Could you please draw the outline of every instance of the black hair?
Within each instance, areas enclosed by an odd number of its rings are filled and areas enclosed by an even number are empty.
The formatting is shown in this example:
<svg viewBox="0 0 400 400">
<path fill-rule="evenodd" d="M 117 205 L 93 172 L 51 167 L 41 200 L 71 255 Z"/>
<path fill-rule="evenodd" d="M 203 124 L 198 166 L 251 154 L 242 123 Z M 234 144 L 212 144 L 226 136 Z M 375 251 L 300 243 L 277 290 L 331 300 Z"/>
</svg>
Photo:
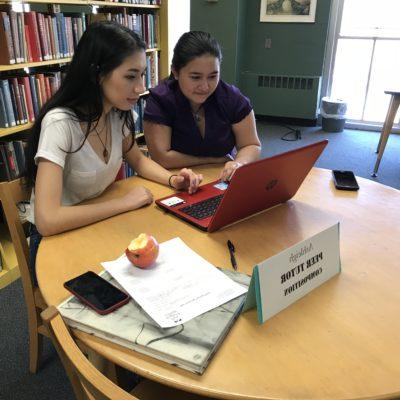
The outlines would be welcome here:
<svg viewBox="0 0 400 400">
<path fill-rule="evenodd" d="M 222 55 L 221 48 L 217 40 L 208 33 L 201 31 L 190 31 L 183 34 L 179 39 L 174 49 L 171 67 L 177 72 L 195 58 L 208 54 L 217 58 L 221 63 L 222 59 Z M 172 73 L 171 76 L 173 78 Z"/>
<path fill-rule="evenodd" d="M 57 107 L 65 107 L 71 110 L 80 122 L 88 123 L 84 141 L 78 148 L 69 152 L 75 152 L 81 149 L 90 131 L 96 126 L 103 111 L 103 102 L 102 89 L 100 85 L 100 78 L 105 76 L 121 65 L 126 58 L 138 51 L 145 51 L 146 46 L 141 37 L 129 29 L 113 21 L 98 21 L 88 26 L 79 42 L 65 77 L 58 90 L 47 103 L 43 105 L 30 132 L 26 157 L 27 162 L 26 169 L 26 182 L 28 186 L 34 186 L 37 172 L 37 167 L 34 160 L 38 147 L 42 121 L 47 112 Z M 131 133 L 133 146 L 134 142 L 134 122 L 131 111 L 125 111 L 119 110 L 123 123 L 123 130 L 125 125 Z"/>
</svg>

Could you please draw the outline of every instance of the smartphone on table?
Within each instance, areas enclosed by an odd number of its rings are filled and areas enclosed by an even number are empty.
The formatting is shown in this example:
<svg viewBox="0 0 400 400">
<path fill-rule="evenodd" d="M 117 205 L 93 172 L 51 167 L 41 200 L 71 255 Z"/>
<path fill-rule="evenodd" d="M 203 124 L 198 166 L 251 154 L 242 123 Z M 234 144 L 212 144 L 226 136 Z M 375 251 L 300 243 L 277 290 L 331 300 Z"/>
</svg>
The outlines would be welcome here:
<svg viewBox="0 0 400 400">
<path fill-rule="evenodd" d="M 82 302 L 90 307 L 98 313 L 102 315 L 107 314 L 129 302 L 130 296 L 119 289 L 92 271 L 89 271 L 64 283 L 64 287 L 77 297 Z"/>
<path fill-rule="evenodd" d="M 356 179 L 354 174 L 352 171 L 334 170 L 332 171 L 333 175 L 334 183 L 336 188 L 342 190 L 346 190 L 355 191 L 359 190 L 359 186 Z"/>
</svg>

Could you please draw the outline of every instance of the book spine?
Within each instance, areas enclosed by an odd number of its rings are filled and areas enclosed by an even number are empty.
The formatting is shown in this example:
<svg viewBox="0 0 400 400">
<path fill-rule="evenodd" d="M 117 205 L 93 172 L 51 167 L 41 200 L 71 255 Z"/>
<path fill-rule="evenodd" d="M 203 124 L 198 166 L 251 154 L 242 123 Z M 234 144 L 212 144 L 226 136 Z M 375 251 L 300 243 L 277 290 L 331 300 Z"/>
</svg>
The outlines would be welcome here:
<svg viewBox="0 0 400 400">
<path fill-rule="evenodd" d="M 19 123 L 21 124 L 25 123 L 24 118 L 22 106 L 22 102 L 19 90 L 17 78 L 13 77 L 11 80 L 13 94 L 15 101 L 17 113 L 18 115 Z"/>
<path fill-rule="evenodd" d="M 32 97 L 32 95 L 28 76 L 25 76 L 19 79 L 19 83 L 23 85 L 25 91 L 27 110 L 28 116 L 28 120 L 32 122 L 35 120 L 33 104 Z"/>
<path fill-rule="evenodd" d="M 56 55 L 57 59 L 61 58 L 60 46 L 59 41 L 59 36 L 58 29 L 57 20 L 55 16 L 52 16 L 52 22 L 54 39 Z"/>
<path fill-rule="evenodd" d="M 52 21 L 51 16 L 46 16 L 46 20 L 45 18 L 46 24 L 46 28 L 48 35 L 48 41 L 50 44 L 51 52 L 51 56 L 53 59 L 57 59 L 55 45 L 54 40 L 53 25 Z"/>
<path fill-rule="evenodd" d="M 81 37 L 83 34 L 83 33 L 86 29 L 86 15 L 87 14 L 83 13 L 81 15 L 82 30 L 81 34 L 80 39 Z"/>
<path fill-rule="evenodd" d="M 8 121 L 6 108 L 5 103 L 5 99 L 3 91 L 3 89 L 0 85 L 0 128 L 7 128 L 9 127 L 9 123 Z"/>
<path fill-rule="evenodd" d="M 66 34 L 65 19 L 63 14 L 61 12 L 60 17 L 60 22 L 61 34 L 62 52 L 62 56 L 65 57 L 69 57 L 69 51 L 68 53 Z"/>
<path fill-rule="evenodd" d="M 12 39 L 11 28 L 9 17 L 6 12 L 1 12 L 0 15 L 1 20 L 0 27 L 0 64 L 14 64 L 16 63 L 14 47 Z"/>
<path fill-rule="evenodd" d="M 81 16 L 77 21 L 77 32 L 78 30 L 77 37 L 77 42 L 76 46 L 78 44 L 81 37 L 82 37 L 83 31 L 83 21 Z"/>
<path fill-rule="evenodd" d="M 41 100 L 41 107 L 48 101 L 47 96 L 45 84 L 44 75 L 43 73 L 36 74 L 37 80 L 38 78 L 40 96 Z"/>
<path fill-rule="evenodd" d="M 46 101 L 48 101 L 51 97 L 51 90 L 50 86 L 49 77 L 47 76 L 43 76 L 43 80 L 46 94 Z"/>
<path fill-rule="evenodd" d="M 15 118 L 16 124 L 17 125 L 21 124 L 21 122 L 17 107 L 16 98 L 16 94 L 14 93 L 14 89 L 12 83 L 13 82 L 8 81 L 10 94 L 12 108 L 13 110 L 13 114 Z"/>
<path fill-rule="evenodd" d="M 26 14 L 27 24 L 29 28 L 30 40 L 30 42 L 32 46 L 32 55 L 33 61 L 38 62 L 43 60 L 42 57 L 42 51 L 40 46 L 40 42 L 38 29 L 37 22 L 36 13 L 35 11 L 31 11 L 27 13 Z"/>
<path fill-rule="evenodd" d="M 8 164 L 7 153 L 5 148 L 4 143 L 0 143 L 0 181 L 10 181 L 12 180 L 10 170 Z"/>
<path fill-rule="evenodd" d="M 48 22 L 48 16 L 44 15 L 42 15 L 43 24 L 44 26 L 45 40 L 46 44 L 47 52 L 49 59 L 53 59 L 52 46 L 51 48 L 50 32 Z"/>
<path fill-rule="evenodd" d="M 64 52 L 63 41 L 62 26 L 61 14 L 57 12 L 56 17 L 57 26 L 58 40 L 60 52 L 60 58 L 64 58 Z"/>
<path fill-rule="evenodd" d="M 11 94 L 9 86 L 8 80 L 4 79 L 6 80 L 1 80 L 0 83 L 2 86 L 3 91 L 4 95 L 6 109 L 8 122 L 11 127 L 16 125 L 15 115 L 14 115 L 11 98 Z"/>
<path fill-rule="evenodd" d="M 35 85 L 38 101 L 39 110 L 41 109 L 44 104 L 43 94 L 41 85 L 40 84 L 40 79 L 37 74 L 35 77 Z"/>
<path fill-rule="evenodd" d="M 7 155 L 7 159 L 9 168 L 10 170 L 11 176 L 13 180 L 19 177 L 19 170 L 17 165 L 16 158 L 12 142 L 4 142 Z"/>
<path fill-rule="evenodd" d="M 19 172 L 19 176 L 23 175 L 25 171 L 25 152 L 22 140 L 17 140 L 19 141 L 13 141 L 12 144 L 13 146 L 17 164 Z"/>
<path fill-rule="evenodd" d="M 20 51 L 23 62 L 27 62 L 25 44 L 26 44 L 24 36 L 24 21 L 23 23 L 24 18 L 24 14 L 22 13 L 18 13 L 16 14 L 17 18 L 17 21 L 18 35 Z"/>
<path fill-rule="evenodd" d="M 73 45 L 74 51 L 76 48 L 79 40 L 78 37 L 78 18 L 74 17 L 72 19 L 72 29 Z"/>
<path fill-rule="evenodd" d="M 32 49 L 31 39 L 30 37 L 29 28 L 27 24 L 24 25 L 25 36 L 26 46 L 27 52 L 28 62 L 33 62 Z"/>
<path fill-rule="evenodd" d="M 39 13 L 36 14 L 37 20 L 37 24 L 38 28 L 40 45 L 41 49 L 42 59 L 44 60 L 48 60 L 49 58 L 47 51 L 47 47 L 46 44 L 44 27 L 43 18 L 43 14 Z"/>
<path fill-rule="evenodd" d="M 32 95 L 32 105 L 33 105 L 35 120 L 38 115 L 40 109 L 38 96 L 36 88 L 36 81 L 35 76 L 31 75 L 27 78 L 29 79 L 30 88 Z"/>
<path fill-rule="evenodd" d="M 16 62 L 19 63 L 23 62 L 23 60 L 21 54 L 19 43 L 18 30 L 17 13 L 13 11 L 10 11 L 9 13 L 11 25 L 11 31 L 14 47 L 16 58 Z"/>
<path fill-rule="evenodd" d="M 70 16 L 68 19 L 68 26 L 69 44 L 69 48 L 70 56 L 73 56 L 74 52 L 74 45 L 73 32 L 72 19 Z"/>
<path fill-rule="evenodd" d="M 27 102 L 26 97 L 25 89 L 23 84 L 18 83 L 18 86 L 20 94 L 22 107 L 24 118 L 25 123 L 27 123 L 29 119 L 28 118 Z"/>
</svg>

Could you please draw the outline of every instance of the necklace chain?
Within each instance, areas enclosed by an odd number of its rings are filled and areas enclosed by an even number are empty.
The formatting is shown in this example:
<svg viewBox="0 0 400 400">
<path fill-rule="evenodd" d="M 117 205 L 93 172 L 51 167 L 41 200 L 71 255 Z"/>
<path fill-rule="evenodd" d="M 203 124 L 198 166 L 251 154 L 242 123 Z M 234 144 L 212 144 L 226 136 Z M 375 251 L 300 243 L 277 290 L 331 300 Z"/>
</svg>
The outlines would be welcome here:
<svg viewBox="0 0 400 400">
<path fill-rule="evenodd" d="M 94 129 L 96 133 L 99 140 L 103 147 L 103 156 L 105 161 L 107 161 L 109 156 L 109 152 L 107 148 L 108 134 L 108 116 L 107 114 L 104 125 L 100 132 L 97 130 L 97 126 L 94 127 Z M 106 128 L 106 132 L 105 143 L 103 141 L 100 136 L 100 135 L 104 130 L 104 128 Z"/>
</svg>

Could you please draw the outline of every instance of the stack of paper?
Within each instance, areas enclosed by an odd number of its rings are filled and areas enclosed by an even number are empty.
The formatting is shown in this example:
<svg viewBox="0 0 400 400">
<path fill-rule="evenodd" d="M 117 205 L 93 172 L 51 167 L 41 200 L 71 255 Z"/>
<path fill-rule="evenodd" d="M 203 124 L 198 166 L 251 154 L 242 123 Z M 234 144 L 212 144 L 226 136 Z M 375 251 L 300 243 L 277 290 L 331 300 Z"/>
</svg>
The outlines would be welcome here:
<svg viewBox="0 0 400 400">
<path fill-rule="evenodd" d="M 159 326 L 165 328 L 180 325 L 239 296 L 243 295 L 247 290 L 229 278 L 223 273 L 192 250 L 179 238 L 175 238 L 161 244 L 158 260 L 148 269 L 141 269 L 133 266 L 124 254 L 115 261 L 103 262 L 102 265 Z"/>
</svg>

